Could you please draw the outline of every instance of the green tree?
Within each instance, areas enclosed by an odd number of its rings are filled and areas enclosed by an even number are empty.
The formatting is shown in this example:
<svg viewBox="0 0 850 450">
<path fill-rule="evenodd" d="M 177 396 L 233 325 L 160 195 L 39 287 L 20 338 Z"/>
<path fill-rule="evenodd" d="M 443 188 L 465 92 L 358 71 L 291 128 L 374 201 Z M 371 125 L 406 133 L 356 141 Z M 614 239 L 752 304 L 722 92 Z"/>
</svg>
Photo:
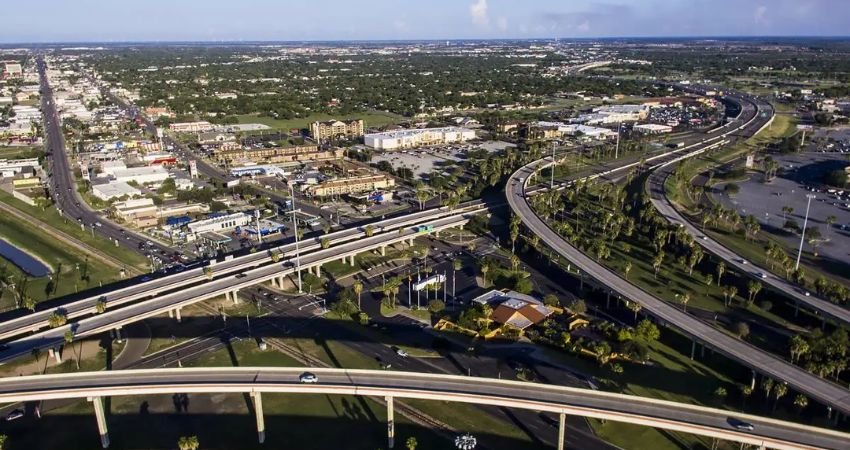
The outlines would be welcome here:
<svg viewBox="0 0 850 450">
<path fill-rule="evenodd" d="M 543 301 L 546 306 L 558 306 L 560 302 L 557 296 L 551 293 L 544 296 Z"/>
<path fill-rule="evenodd" d="M 97 314 L 101 314 L 105 312 L 107 307 L 107 303 L 105 298 L 100 298 L 97 302 L 95 307 L 96 311 Z"/>
<path fill-rule="evenodd" d="M 807 407 L 809 402 L 807 397 L 806 396 L 802 394 L 797 394 L 799 395 L 796 395 L 793 402 L 796 407 L 797 407 L 799 411 L 801 411 Z"/>
<path fill-rule="evenodd" d="M 569 304 L 568 309 L 575 314 L 580 315 L 587 313 L 587 306 L 585 301 L 581 299 L 575 299 Z"/>
<path fill-rule="evenodd" d="M 8 440 L 8 439 L 7 435 L 3 434 L 0 434 L 0 450 L 4 450 L 6 448 L 6 444 Z"/>
<path fill-rule="evenodd" d="M 717 401 L 717 404 L 721 406 L 728 394 L 726 389 L 723 386 L 716 388 L 714 392 L 713 391 L 713 395 Z"/>
<path fill-rule="evenodd" d="M 726 266 L 724 262 L 722 261 L 717 264 L 716 268 L 717 278 L 717 285 L 720 286 L 722 276 L 723 276 L 726 270 Z"/>
<path fill-rule="evenodd" d="M 762 288 L 762 284 L 760 282 L 751 280 L 747 284 L 748 294 L 747 305 L 751 305 L 754 303 L 756 295 L 759 293 Z"/>
<path fill-rule="evenodd" d="M 330 247 L 330 239 L 326 238 L 328 237 L 323 237 L 320 242 L 321 247 L 322 249 L 326 249 Z"/>
<path fill-rule="evenodd" d="M 628 280 L 629 274 L 633 267 L 631 261 L 626 261 L 626 262 L 623 269 L 626 280 Z"/>
<path fill-rule="evenodd" d="M 22 299 L 22 306 L 27 309 L 31 311 L 35 311 L 37 304 L 37 302 L 35 298 L 29 295 L 25 294 Z"/>
<path fill-rule="evenodd" d="M 372 237 L 374 234 L 374 228 L 370 223 L 368 226 L 367 224 L 364 230 L 367 237 Z"/>
<path fill-rule="evenodd" d="M 179 450 L 198 450 L 200 445 L 199 442 L 198 437 L 193 435 L 194 436 L 186 436 L 180 437 L 177 443 Z"/>
<path fill-rule="evenodd" d="M 357 306 L 358 310 L 362 310 L 361 307 L 361 295 L 363 290 L 363 286 L 362 282 L 358 281 L 355 281 L 353 285 L 353 290 L 354 292 L 357 296 Z"/>
<path fill-rule="evenodd" d="M 67 324 L 67 318 L 65 314 L 58 312 L 52 312 L 48 318 L 48 323 L 51 328 L 55 328 Z"/>
<path fill-rule="evenodd" d="M 660 330 L 654 323 L 647 319 L 644 319 L 638 323 L 635 329 L 635 335 L 646 342 L 654 342 L 660 338 Z"/>
<path fill-rule="evenodd" d="M 744 339 L 750 334 L 750 329 L 747 323 L 743 322 L 737 322 L 734 326 L 734 332 L 739 338 Z"/>
<path fill-rule="evenodd" d="M 435 315 L 440 314 L 445 308 L 445 304 L 442 300 L 434 299 L 428 302 L 428 308 L 431 313 Z"/>
<path fill-rule="evenodd" d="M 414 437 L 409 437 L 406 441 L 405 445 L 408 450 L 416 450 L 416 449 L 418 445 L 417 439 Z"/>
</svg>

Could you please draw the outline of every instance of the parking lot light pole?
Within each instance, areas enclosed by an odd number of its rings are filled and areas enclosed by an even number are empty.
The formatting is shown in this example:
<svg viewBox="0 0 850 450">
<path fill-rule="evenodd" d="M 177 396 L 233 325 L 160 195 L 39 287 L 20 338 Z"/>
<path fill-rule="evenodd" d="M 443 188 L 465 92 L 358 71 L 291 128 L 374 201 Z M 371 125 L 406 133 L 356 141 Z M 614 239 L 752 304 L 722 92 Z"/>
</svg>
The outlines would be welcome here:
<svg viewBox="0 0 850 450">
<path fill-rule="evenodd" d="M 808 200 L 807 202 L 806 215 L 805 213 L 803 228 L 801 232 L 801 237 L 797 256 L 795 266 L 795 272 L 799 269 L 800 260 L 805 236 L 808 218 L 811 202 L 816 196 L 813 194 L 809 194 L 806 196 Z"/>
</svg>

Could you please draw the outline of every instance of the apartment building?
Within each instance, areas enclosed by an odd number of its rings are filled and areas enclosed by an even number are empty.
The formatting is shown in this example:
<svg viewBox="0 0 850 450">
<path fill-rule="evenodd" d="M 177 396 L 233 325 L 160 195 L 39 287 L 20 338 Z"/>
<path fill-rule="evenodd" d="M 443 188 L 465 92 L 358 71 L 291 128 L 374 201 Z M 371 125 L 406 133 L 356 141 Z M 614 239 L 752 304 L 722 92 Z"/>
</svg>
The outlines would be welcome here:
<svg viewBox="0 0 850 450">
<path fill-rule="evenodd" d="M 243 162 L 251 162 L 259 164 L 275 164 L 290 165 L 308 162 L 326 161 L 343 158 L 344 149 L 338 148 L 326 150 L 321 150 L 315 145 L 268 148 L 232 148 L 228 149 L 222 148 L 213 151 L 213 157 L 220 163 Z"/>
<path fill-rule="evenodd" d="M 310 135 L 318 142 L 324 142 L 337 139 L 352 139 L 362 137 L 365 129 L 363 120 L 357 119 L 345 121 L 334 120 L 313 122 L 310 126 Z"/>
<path fill-rule="evenodd" d="M 335 195 L 341 195 L 375 191 L 387 189 L 395 185 L 395 180 L 385 175 L 368 175 L 354 177 L 340 178 L 323 182 L 317 185 L 311 185 L 306 188 L 306 193 L 311 196 L 324 197 Z"/>
</svg>

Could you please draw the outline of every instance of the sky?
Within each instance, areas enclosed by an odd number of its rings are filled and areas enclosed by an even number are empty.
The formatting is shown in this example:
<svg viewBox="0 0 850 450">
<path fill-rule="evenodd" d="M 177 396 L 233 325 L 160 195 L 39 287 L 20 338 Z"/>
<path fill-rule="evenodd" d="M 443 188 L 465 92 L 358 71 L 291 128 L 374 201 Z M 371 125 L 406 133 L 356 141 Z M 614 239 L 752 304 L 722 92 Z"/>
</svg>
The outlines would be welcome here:
<svg viewBox="0 0 850 450">
<path fill-rule="evenodd" d="M 850 36 L 850 0 L 154 0 L 132 1 L 110 0 L 56 0 L 0 2 L 0 14 L 6 18 L 0 30 L 0 42 L 213 41 L 250 41 L 459 39 L 721 36 Z"/>
</svg>

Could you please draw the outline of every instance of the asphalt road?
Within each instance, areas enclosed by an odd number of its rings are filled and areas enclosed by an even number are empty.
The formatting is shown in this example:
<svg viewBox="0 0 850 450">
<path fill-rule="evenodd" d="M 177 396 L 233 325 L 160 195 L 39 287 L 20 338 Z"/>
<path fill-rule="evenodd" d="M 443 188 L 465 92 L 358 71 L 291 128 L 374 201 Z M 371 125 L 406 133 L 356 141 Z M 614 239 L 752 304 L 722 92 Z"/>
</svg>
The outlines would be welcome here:
<svg viewBox="0 0 850 450">
<path fill-rule="evenodd" d="M 548 158 L 530 163 L 516 172 L 506 186 L 506 196 L 512 209 L 529 229 L 562 256 L 576 264 L 583 272 L 626 298 L 641 304 L 645 310 L 664 322 L 672 324 L 690 336 L 721 353 L 773 379 L 785 381 L 794 389 L 824 404 L 829 405 L 845 414 L 850 413 L 850 391 L 824 379 L 817 377 L 786 361 L 730 336 L 702 321 L 677 309 L 667 302 L 656 297 L 629 282 L 616 273 L 598 263 L 571 245 L 537 216 L 529 205 L 525 191 L 525 183 L 518 180 L 528 180 L 531 175 L 549 163 Z M 743 135 L 760 128 L 756 122 L 743 129 Z"/>
<path fill-rule="evenodd" d="M 680 224 L 693 236 L 696 243 L 725 261 L 728 266 L 777 290 L 799 303 L 805 305 L 829 317 L 850 325 L 850 310 L 831 302 L 812 295 L 804 295 L 807 291 L 795 284 L 772 274 L 766 269 L 738 254 L 734 251 L 708 236 L 689 221 L 674 207 L 667 197 L 664 187 L 665 182 L 675 169 L 675 165 L 670 165 L 656 170 L 647 180 L 651 202 L 661 215 L 669 221 Z"/>
<path fill-rule="evenodd" d="M 126 230 L 102 216 L 88 206 L 77 191 L 72 168 L 70 164 L 61 125 L 61 120 L 55 108 L 52 89 L 46 77 L 46 64 L 40 56 L 37 63 L 42 91 L 41 99 L 47 145 L 47 155 L 50 169 L 49 190 L 57 208 L 64 216 L 77 221 L 88 231 L 134 251 L 142 253 L 139 245 L 150 240 Z M 174 250 L 152 241 L 153 247 L 158 253 L 163 252 L 172 253 Z"/>
<path fill-rule="evenodd" d="M 625 395 L 605 393 L 584 389 L 574 389 L 535 383 L 513 382 L 485 378 L 436 375 L 390 371 L 368 371 L 329 369 L 307 369 L 318 376 L 319 384 L 302 384 L 298 378 L 305 368 L 202 368 L 193 369 L 81 373 L 52 376 L 13 377 L 0 380 L 0 401 L 6 402 L 45 398 L 80 398 L 132 393 L 219 392 L 354 393 L 358 395 L 427 398 L 476 403 L 495 404 L 516 408 L 601 416 L 612 420 L 642 423 L 664 428 L 684 428 L 697 433 L 721 432 L 726 435 L 761 442 L 771 447 L 781 446 L 783 442 L 797 444 L 783 448 L 811 448 L 850 449 L 850 438 L 847 434 L 752 416 L 741 416 L 741 420 L 754 424 L 754 430 L 749 432 L 737 431 L 730 423 L 728 412 Z"/>
</svg>

